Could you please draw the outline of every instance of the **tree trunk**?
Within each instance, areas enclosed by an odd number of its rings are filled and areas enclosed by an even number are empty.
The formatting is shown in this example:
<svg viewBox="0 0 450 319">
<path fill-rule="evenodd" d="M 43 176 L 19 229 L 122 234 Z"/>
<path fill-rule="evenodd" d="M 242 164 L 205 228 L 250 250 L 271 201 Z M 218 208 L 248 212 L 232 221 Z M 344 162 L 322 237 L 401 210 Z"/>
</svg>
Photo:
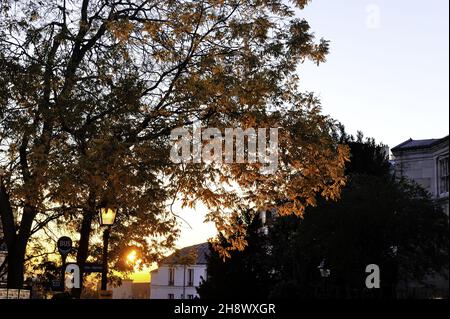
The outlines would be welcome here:
<svg viewBox="0 0 450 319">
<path fill-rule="evenodd" d="M 13 246 L 15 240 L 16 234 L 16 229 L 13 211 L 10 203 L 9 194 L 8 194 L 0 176 L 0 220 L 2 224 L 2 229 L 5 242 L 8 248 Z"/>
<path fill-rule="evenodd" d="M 0 217 L 2 224 L 3 232 L 7 246 L 8 253 L 7 258 L 7 282 L 8 288 L 17 289 L 22 288 L 24 280 L 24 263 L 27 245 L 30 235 L 32 224 L 37 212 L 36 208 L 29 205 L 26 205 L 23 210 L 22 218 L 18 233 L 15 224 L 14 216 L 10 202 L 9 196 L 3 183 L 0 179 Z"/>
<path fill-rule="evenodd" d="M 8 278 L 7 282 L 8 288 L 18 289 L 23 287 L 24 277 L 24 264 L 26 253 L 27 244 L 30 237 L 32 225 L 37 212 L 36 208 L 29 205 L 26 205 L 23 209 L 23 213 L 18 234 L 14 236 L 14 240 L 8 248 Z"/>
<path fill-rule="evenodd" d="M 77 253 L 77 263 L 80 269 L 80 273 L 81 287 L 78 289 L 73 289 L 72 294 L 74 298 L 80 298 L 82 292 L 84 277 L 84 265 L 87 259 L 89 251 L 89 244 L 90 236 L 92 228 L 92 222 L 96 214 L 95 209 L 95 195 L 91 194 L 88 203 L 89 208 L 84 210 L 83 217 L 80 230 L 80 238 Z"/>
<path fill-rule="evenodd" d="M 19 242 L 18 236 L 12 249 L 8 249 L 8 254 L 7 259 L 8 263 L 7 282 L 7 287 L 11 289 L 19 289 L 23 287 L 24 279 L 24 263 L 26 248 L 27 241 L 23 241 Z"/>
</svg>

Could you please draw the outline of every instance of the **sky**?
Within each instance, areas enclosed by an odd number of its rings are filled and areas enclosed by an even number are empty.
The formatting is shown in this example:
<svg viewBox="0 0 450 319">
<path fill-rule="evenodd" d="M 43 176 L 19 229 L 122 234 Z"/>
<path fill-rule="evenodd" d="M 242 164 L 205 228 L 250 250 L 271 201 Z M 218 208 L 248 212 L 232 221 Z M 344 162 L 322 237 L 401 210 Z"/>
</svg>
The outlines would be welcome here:
<svg viewBox="0 0 450 319">
<path fill-rule="evenodd" d="M 314 91 L 321 99 L 324 112 L 345 125 L 348 132 L 354 134 L 360 129 L 367 136 L 387 145 L 391 148 L 410 138 L 417 139 L 439 138 L 448 135 L 449 129 L 449 0 L 371 0 L 313 0 L 305 9 L 297 13 L 298 17 L 307 19 L 317 38 L 324 38 L 330 41 L 331 50 L 326 63 L 318 66 L 312 63 L 305 63 L 299 69 L 302 91 Z M 181 223 L 181 236 L 177 244 L 179 248 L 206 241 L 210 237 L 215 235 L 214 225 L 203 223 L 205 208 L 200 205 L 197 209 L 183 210 L 178 206 L 177 212 L 190 224 Z"/>
<path fill-rule="evenodd" d="M 438 138 L 449 134 L 449 0 L 431 0 L 427 1 L 411 0 L 313 0 L 304 10 L 298 12 L 298 16 L 306 19 L 317 37 L 330 40 L 331 51 L 326 62 L 318 67 L 312 63 L 305 63 L 299 71 L 302 81 L 301 89 L 316 92 L 322 100 L 323 111 L 344 124 L 351 134 L 359 130 L 392 148 L 409 138 L 417 139 Z"/>
</svg>

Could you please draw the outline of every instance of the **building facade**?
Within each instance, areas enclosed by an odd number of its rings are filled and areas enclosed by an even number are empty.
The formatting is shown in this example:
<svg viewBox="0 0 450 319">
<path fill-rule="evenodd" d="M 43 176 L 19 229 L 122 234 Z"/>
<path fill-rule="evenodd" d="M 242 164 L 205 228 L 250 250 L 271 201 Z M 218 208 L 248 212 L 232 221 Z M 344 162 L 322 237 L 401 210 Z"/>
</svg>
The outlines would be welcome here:
<svg viewBox="0 0 450 319">
<path fill-rule="evenodd" d="M 120 286 L 110 288 L 112 291 L 112 299 L 148 299 L 150 296 L 150 283 L 146 282 L 135 282 L 132 280 L 127 279 L 123 280 Z"/>
<path fill-rule="evenodd" d="M 438 139 L 414 140 L 410 139 L 400 144 L 392 149 L 395 174 L 398 177 L 407 177 L 415 181 L 428 191 L 438 203 L 442 206 L 445 213 L 449 216 L 449 136 Z"/>
<path fill-rule="evenodd" d="M 186 247 L 176 253 L 171 255 L 160 262 L 158 269 L 151 272 L 151 288 L 150 299 L 193 299 L 198 298 L 197 289 L 202 281 L 207 276 L 207 261 L 206 257 L 209 252 L 209 243 L 203 243 L 197 245 Z"/>
<path fill-rule="evenodd" d="M 449 215 L 449 136 L 438 139 L 414 140 L 410 139 L 400 144 L 392 149 L 394 169 L 395 176 L 400 178 L 406 177 L 415 181 L 430 193 L 446 214 Z M 401 284 L 398 288 L 403 289 L 408 288 L 409 290 L 417 291 L 419 296 L 424 297 L 429 297 L 435 295 L 448 297 L 449 289 L 449 275 L 448 268 L 439 274 L 435 273 L 431 274 L 426 277 L 423 283 L 415 282 L 406 282 Z"/>
</svg>

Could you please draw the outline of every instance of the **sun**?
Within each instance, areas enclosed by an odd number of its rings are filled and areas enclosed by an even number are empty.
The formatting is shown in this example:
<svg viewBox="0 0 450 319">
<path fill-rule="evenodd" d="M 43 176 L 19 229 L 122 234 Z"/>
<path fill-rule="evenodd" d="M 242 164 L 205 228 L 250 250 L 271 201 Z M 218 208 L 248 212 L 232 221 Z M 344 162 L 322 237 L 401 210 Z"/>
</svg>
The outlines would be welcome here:
<svg viewBox="0 0 450 319">
<path fill-rule="evenodd" d="M 133 250 L 127 255 L 126 259 L 128 264 L 134 264 L 136 262 L 137 256 L 137 252 L 134 250 Z"/>
</svg>

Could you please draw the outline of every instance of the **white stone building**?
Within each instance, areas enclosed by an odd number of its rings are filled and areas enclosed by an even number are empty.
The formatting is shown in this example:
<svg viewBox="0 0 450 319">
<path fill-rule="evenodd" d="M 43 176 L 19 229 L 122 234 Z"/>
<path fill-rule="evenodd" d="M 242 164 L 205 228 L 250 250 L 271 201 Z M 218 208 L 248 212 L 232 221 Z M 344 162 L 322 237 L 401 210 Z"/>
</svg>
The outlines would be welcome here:
<svg viewBox="0 0 450 319">
<path fill-rule="evenodd" d="M 394 168 L 396 176 L 401 177 L 407 177 L 415 181 L 431 193 L 438 203 L 440 203 L 448 216 L 449 213 L 449 136 L 438 139 L 414 140 L 410 139 L 391 149 L 394 156 Z"/>
<path fill-rule="evenodd" d="M 410 139 L 400 144 L 392 149 L 394 168 L 394 172 L 397 177 L 407 177 L 415 181 L 427 190 L 442 207 L 448 217 L 449 214 L 449 137 L 448 136 L 438 139 L 414 140 Z M 410 282 L 402 284 L 399 288 L 408 288 L 418 292 L 418 296 L 432 296 L 438 292 L 437 295 L 448 297 L 449 288 L 448 269 L 441 274 L 431 274 L 425 278 L 424 283 Z"/>
<path fill-rule="evenodd" d="M 112 292 L 112 299 L 148 299 L 150 295 L 150 283 L 146 282 L 135 282 L 130 279 L 122 280 L 121 286 L 113 287 L 108 287 Z"/>
<path fill-rule="evenodd" d="M 204 278 L 206 280 L 207 265 L 207 261 L 206 257 L 209 252 L 209 243 L 203 243 L 197 245 L 186 247 L 182 249 L 177 253 L 171 255 L 160 262 L 158 269 L 151 272 L 151 288 L 150 299 L 191 299 L 198 298 L 197 289 Z M 194 256 L 192 262 L 185 262 L 188 256 Z"/>
</svg>

